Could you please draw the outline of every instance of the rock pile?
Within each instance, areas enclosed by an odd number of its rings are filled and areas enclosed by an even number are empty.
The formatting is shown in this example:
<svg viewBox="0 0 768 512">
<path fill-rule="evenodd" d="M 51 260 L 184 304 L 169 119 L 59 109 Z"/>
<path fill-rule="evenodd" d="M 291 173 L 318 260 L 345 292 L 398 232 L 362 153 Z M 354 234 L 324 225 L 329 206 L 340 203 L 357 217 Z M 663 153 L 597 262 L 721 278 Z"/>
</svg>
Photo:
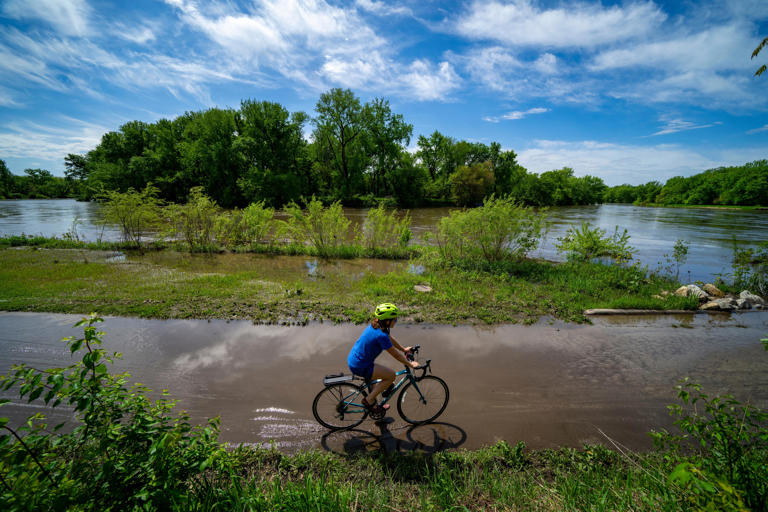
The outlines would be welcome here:
<svg viewBox="0 0 768 512">
<path fill-rule="evenodd" d="M 728 296 L 712 284 L 707 283 L 701 287 L 691 284 L 681 287 L 674 292 L 675 295 L 684 297 L 693 296 L 698 298 L 701 304 L 698 309 L 712 311 L 726 311 L 767 308 L 768 303 L 765 299 L 746 290 L 742 291 L 738 297 L 734 296 Z"/>
</svg>

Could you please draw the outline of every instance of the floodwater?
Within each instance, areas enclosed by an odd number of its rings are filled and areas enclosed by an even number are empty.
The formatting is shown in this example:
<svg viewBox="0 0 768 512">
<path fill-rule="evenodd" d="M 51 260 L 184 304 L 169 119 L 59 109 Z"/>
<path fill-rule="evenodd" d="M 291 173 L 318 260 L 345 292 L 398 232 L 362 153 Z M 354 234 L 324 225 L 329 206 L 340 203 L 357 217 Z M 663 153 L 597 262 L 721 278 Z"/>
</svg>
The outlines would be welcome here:
<svg viewBox="0 0 768 512">
<path fill-rule="evenodd" d="M 363 450 L 431 451 L 458 447 L 474 449 L 502 439 L 512 443 L 522 440 L 534 448 L 614 442 L 633 449 L 650 449 L 649 430 L 672 426 L 665 406 L 675 401 L 674 386 L 685 375 L 700 381 L 707 392 L 727 392 L 758 407 L 768 407 L 768 355 L 758 340 L 768 334 L 768 315 L 764 313 L 595 318 L 593 325 L 572 325 L 545 321 L 533 326 L 504 325 L 493 328 L 462 326 L 398 325 L 393 333 L 403 345 L 421 344 L 421 359 L 431 359 L 434 372 L 450 385 L 450 403 L 437 423 L 412 428 L 397 416 L 394 404 L 384 423 L 367 420 L 354 431 L 330 433 L 315 422 L 310 407 L 324 375 L 345 369 L 346 355 L 363 326 L 314 324 L 307 327 L 256 326 L 248 322 L 107 318 L 102 327 L 106 349 L 124 352 L 124 358 L 117 366 L 154 390 L 168 389 L 196 423 L 220 414 L 222 421 L 221 440 L 235 444 L 274 445 L 287 452 L 315 448 L 344 452 Z M 0 369 L 22 361 L 38 368 L 70 364 L 70 355 L 60 338 L 82 332 L 73 328 L 77 316 L 27 313 L 0 313 Z M 17 423 L 40 408 L 17 401 L 1 411 Z M 380 361 L 397 366 L 385 353 Z"/>
<path fill-rule="evenodd" d="M 612 204 L 610 205 L 550 208 L 548 212 L 551 228 L 541 247 L 531 255 L 552 260 L 563 259 L 554 247 L 558 237 L 562 237 L 570 226 L 579 226 L 583 220 L 612 233 L 616 227 L 628 230 L 631 245 L 636 248 L 635 258 L 653 270 L 670 263 L 674 244 L 679 238 L 690 244 L 687 262 L 680 267 L 680 276 L 683 281 L 714 281 L 717 276 L 730 273 L 734 241 L 741 246 L 754 246 L 759 242 L 768 240 L 768 211 L 750 211 L 710 209 L 652 208 Z M 104 225 L 99 219 L 99 204 L 67 200 L 0 200 L 0 235 L 41 234 L 48 236 L 61 236 L 74 230 L 81 239 L 93 240 L 118 240 L 121 232 L 114 226 Z M 439 219 L 449 214 L 453 208 L 426 208 L 411 210 L 413 240 L 421 243 L 427 231 L 434 231 Z M 364 221 L 367 209 L 344 209 L 354 226 L 358 226 Z"/>
</svg>

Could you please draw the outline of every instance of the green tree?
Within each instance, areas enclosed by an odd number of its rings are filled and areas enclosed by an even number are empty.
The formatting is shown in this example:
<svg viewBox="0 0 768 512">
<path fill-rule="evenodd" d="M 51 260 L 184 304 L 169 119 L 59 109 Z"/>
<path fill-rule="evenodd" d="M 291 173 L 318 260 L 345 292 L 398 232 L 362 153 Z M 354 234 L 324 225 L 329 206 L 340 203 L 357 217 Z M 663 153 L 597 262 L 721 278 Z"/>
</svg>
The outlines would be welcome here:
<svg viewBox="0 0 768 512">
<path fill-rule="evenodd" d="M 450 180 L 452 195 L 453 198 L 459 206 L 472 206 L 481 202 L 485 196 L 493 192 L 494 182 L 494 176 L 491 167 L 490 160 L 485 162 L 468 165 L 462 165 L 451 175 Z"/>
<path fill-rule="evenodd" d="M 248 202 L 264 201 L 274 206 L 279 206 L 298 199 L 309 191 L 308 167 L 306 143 L 302 136 L 302 129 L 307 117 L 302 111 L 291 115 L 282 105 L 274 102 L 246 100 L 241 103 L 241 107 L 235 116 L 239 135 L 234 144 L 234 148 L 241 158 L 244 171 L 237 184 Z"/>
<path fill-rule="evenodd" d="M 409 143 L 412 132 L 412 126 L 404 121 L 403 116 L 392 112 L 388 101 L 376 97 L 368 106 L 365 118 L 367 151 L 371 158 L 370 165 L 372 173 L 370 191 L 377 196 L 394 192 L 394 187 L 390 178 L 394 171 L 401 164 L 401 154 Z"/>
<path fill-rule="evenodd" d="M 13 190 L 13 177 L 4 160 L 0 160 L 0 198 L 5 198 L 10 197 Z"/>
<path fill-rule="evenodd" d="M 240 171 L 241 161 L 234 148 L 237 131 L 234 110 L 213 108 L 203 112 L 191 114 L 184 130 L 183 140 L 180 144 L 181 160 L 186 179 L 190 182 L 203 187 L 204 192 L 222 207 L 228 208 L 245 203 L 238 181 L 241 176 Z"/>
<path fill-rule="evenodd" d="M 315 128 L 313 135 L 318 148 L 317 157 L 332 171 L 333 189 L 345 200 L 362 189 L 363 172 L 368 163 L 363 140 L 366 128 L 367 111 L 351 90 L 335 88 L 330 91 L 322 94 L 316 105 L 317 116 L 314 120 Z"/>
</svg>

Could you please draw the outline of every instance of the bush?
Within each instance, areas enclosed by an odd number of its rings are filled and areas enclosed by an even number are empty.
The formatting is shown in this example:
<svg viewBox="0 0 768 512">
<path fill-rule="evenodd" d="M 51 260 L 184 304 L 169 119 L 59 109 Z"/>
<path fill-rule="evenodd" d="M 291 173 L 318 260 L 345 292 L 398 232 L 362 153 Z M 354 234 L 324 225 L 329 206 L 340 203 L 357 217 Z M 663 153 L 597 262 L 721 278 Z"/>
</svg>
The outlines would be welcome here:
<svg viewBox="0 0 768 512">
<path fill-rule="evenodd" d="M 183 205 L 170 205 L 166 210 L 171 226 L 172 236 L 180 233 L 191 251 L 196 250 L 208 250 L 212 248 L 215 236 L 217 219 L 220 210 L 217 203 L 204 194 L 203 187 L 193 187 L 190 191 L 190 197 L 187 203 Z"/>
<path fill-rule="evenodd" d="M 768 242 L 763 242 L 756 248 L 739 249 L 734 243 L 733 266 L 734 286 L 739 290 L 748 290 L 762 296 L 768 296 Z"/>
<path fill-rule="evenodd" d="M 547 229 L 546 215 L 542 211 L 536 212 L 531 208 L 516 204 L 510 197 L 498 198 L 492 196 L 484 200 L 483 206 L 463 211 L 454 211 L 448 216 L 441 219 L 438 225 L 438 231 L 434 236 L 440 258 L 447 262 L 462 260 L 493 262 L 511 258 L 520 258 L 537 248 Z"/>
<path fill-rule="evenodd" d="M 678 396 L 682 403 L 669 406 L 670 414 L 677 418 L 674 423 L 682 432 L 677 436 L 666 431 L 652 432 L 656 448 L 666 452 L 671 460 L 680 462 L 673 473 L 673 477 L 690 486 L 705 481 L 695 489 L 706 496 L 697 497 L 696 501 L 714 501 L 717 494 L 728 490 L 731 484 L 738 490 L 733 494 L 736 501 L 742 496 L 749 507 L 764 511 L 768 505 L 768 480 L 764 478 L 768 460 L 768 413 L 748 404 L 743 404 L 730 395 L 710 396 L 702 392 L 700 385 L 686 378 L 677 386 Z"/>
<path fill-rule="evenodd" d="M 411 238 L 410 226 L 411 222 L 410 216 L 407 212 L 402 218 L 398 218 L 397 212 L 393 211 L 388 212 L 381 203 L 378 207 L 369 210 L 358 237 L 359 243 L 372 252 L 378 249 L 391 250 L 402 250 L 406 248 Z"/>
<path fill-rule="evenodd" d="M 133 244 L 141 250 L 141 238 L 146 232 L 158 228 L 161 222 L 161 202 L 157 197 L 158 189 L 148 185 L 143 191 L 138 192 L 131 188 L 124 193 L 114 191 L 106 192 L 102 198 L 104 202 L 102 213 L 106 222 L 117 224 L 121 229 L 123 240 Z"/>
<path fill-rule="evenodd" d="M 101 347 L 103 333 L 97 332 L 95 324 L 103 321 L 94 314 L 75 324 L 84 326 L 84 337 L 64 339 L 72 354 L 82 354 L 81 361 L 68 367 L 40 370 L 18 364 L 0 380 L 3 391 L 17 388 L 20 398 L 55 408 L 63 404 L 73 409 L 78 425 L 69 433 L 58 433 L 63 424 L 49 431 L 40 412 L 29 418 L 25 426 L 17 429 L 10 428 L 8 417 L 0 420 L 0 466 L 0 508 L 5 511 L 22 510 L 167 510 L 183 502 L 189 493 L 191 480 L 207 468 L 224 460 L 225 452 L 218 443 L 218 420 L 212 420 L 207 427 L 191 427 L 187 414 L 171 415 L 175 402 L 165 397 L 154 402 L 146 396 L 149 390 L 139 385 L 126 387 L 127 374 L 111 375 L 107 367 L 119 354 L 108 355 Z M 10 401 L 0 399 L 0 406 Z"/>
<path fill-rule="evenodd" d="M 284 212 L 288 216 L 288 220 L 283 222 L 282 228 L 293 243 L 304 245 L 308 243 L 313 247 L 318 256 L 327 258 L 336 256 L 340 253 L 342 244 L 347 238 L 350 222 L 345 216 L 340 202 L 336 201 L 326 208 L 322 203 L 313 196 L 311 200 L 305 203 L 306 209 L 302 210 L 297 204 L 292 202 L 284 208 Z"/>
<path fill-rule="evenodd" d="M 612 236 L 606 237 L 606 231 L 598 227 L 592 227 L 589 222 L 582 222 L 581 228 L 570 227 L 564 237 L 558 238 L 558 242 L 555 246 L 559 252 L 566 252 L 568 260 L 583 261 L 590 261 L 602 257 L 608 257 L 618 262 L 630 261 L 632 254 L 635 249 L 628 245 L 629 237 L 626 228 L 620 235 L 617 226 Z"/>
</svg>

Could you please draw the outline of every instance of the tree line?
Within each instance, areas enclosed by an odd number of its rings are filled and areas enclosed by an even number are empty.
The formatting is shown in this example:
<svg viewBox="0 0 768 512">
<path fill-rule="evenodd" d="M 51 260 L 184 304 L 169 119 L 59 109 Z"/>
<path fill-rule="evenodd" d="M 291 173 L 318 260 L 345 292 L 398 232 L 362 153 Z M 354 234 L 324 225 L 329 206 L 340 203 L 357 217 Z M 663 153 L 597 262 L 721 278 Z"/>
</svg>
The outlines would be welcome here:
<svg viewBox="0 0 768 512">
<path fill-rule="evenodd" d="M 671 205 L 724 205 L 763 206 L 768 205 L 768 160 L 764 159 L 747 163 L 741 166 L 723 167 L 708 170 L 689 177 L 673 177 L 664 184 L 654 181 L 635 186 L 626 184 L 607 189 L 602 200 L 607 203 L 625 203 Z"/>
<path fill-rule="evenodd" d="M 244 99 L 238 109 L 211 108 L 149 123 L 135 120 L 103 135 L 99 145 L 85 154 L 68 154 L 65 159 L 65 178 L 56 177 L 44 169 L 26 169 L 23 176 L 12 175 L 0 159 L 0 198 L 77 197 L 88 201 L 114 191 L 142 190 L 150 184 L 159 190 L 159 199 L 180 204 L 188 201 L 192 188 L 201 187 L 203 192 L 223 208 L 244 207 L 257 201 L 276 208 L 314 196 L 329 204 L 338 200 L 348 206 L 370 206 L 382 203 L 404 207 L 445 205 L 478 206 L 486 196 L 507 197 L 528 206 L 563 206 L 609 202 L 655 204 L 768 204 L 765 160 L 739 167 L 715 169 L 689 178 L 675 177 L 663 185 L 657 182 L 608 188 L 600 178 L 590 176 L 576 177 L 570 167 L 535 174 L 518 164 L 516 152 L 502 149 L 498 141 L 488 144 L 455 139 L 440 132 L 417 136 L 415 152 L 408 151 L 414 129 L 401 114 L 394 113 L 388 101 L 380 98 L 364 103 L 350 90 L 337 88 L 320 95 L 312 117 L 303 112 L 290 112 L 279 103 Z"/>
<path fill-rule="evenodd" d="M 487 195 L 507 196 L 531 206 L 599 203 L 606 186 L 598 177 L 575 177 L 570 167 L 534 175 L 518 164 L 514 150 L 503 151 L 497 141 L 489 144 L 454 139 L 437 131 L 428 136 L 418 135 L 415 152 L 408 152 L 414 128 L 399 114 L 393 112 L 388 101 L 380 98 L 364 103 L 349 89 L 333 89 L 321 95 L 312 118 L 304 112 L 290 112 L 277 102 L 244 100 L 238 109 L 213 108 L 151 123 L 133 120 L 102 136 L 101 142 L 85 155 L 69 154 L 65 159 L 65 178 L 46 177 L 48 188 L 33 190 L 31 180 L 17 180 L 0 190 L 3 197 L 57 197 L 71 195 L 88 200 L 110 191 L 142 190 L 150 184 L 158 189 L 163 200 L 179 203 L 187 201 L 191 189 L 197 187 L 224 208 L 242 207 L 259 201 L 276 208 L 313 195 L 328 203 L 338 200 L 349 206 L 369 206 L 385 201 L 403 207 L 451 204 L 466 206 L 480 204 Z"/>
</svg>

